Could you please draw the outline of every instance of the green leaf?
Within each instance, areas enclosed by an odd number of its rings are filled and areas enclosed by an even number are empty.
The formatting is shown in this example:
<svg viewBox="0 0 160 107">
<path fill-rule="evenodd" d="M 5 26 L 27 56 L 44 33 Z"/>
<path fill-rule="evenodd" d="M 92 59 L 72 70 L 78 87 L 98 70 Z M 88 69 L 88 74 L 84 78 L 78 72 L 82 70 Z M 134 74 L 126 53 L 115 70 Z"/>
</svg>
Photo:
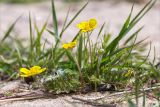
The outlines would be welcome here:
<svg viewBox="0 0 160 107">
<path fill-rule="evenodd" d="M 36 46 L 36 50 L 38 55 L 40 55 L 41 51 L 41 38 L 46 28 L 48 22 L 48 18 L 42 27 L 41 30 L 39 30 L 36 23 L 34 24 L 35 26 L 35 28 L 37 32 L 37 37 L 35 41 L 34 46 Z"/>
<path fill-rule="evenodd" d="M 6 32 L 4 36 L 1 41 L 1 43 L 5 41 L 6 38 L 10 36 L 10 34 L 12 31 L 14 27 L 17 22 L 21 17 L 20 15 L 9 28 Z"/>
<path fill-rule="evenodd" d="M 97 37 L 97 41 L 99 37 L 100 36 L 103 29 L 105 25 L 105 22 L 101 27 Z"/>
<path fill-rule="evenodd" d="M 133 8 L 134 4 L 131 9 L 131 11 L 123 26 L 119 34 L 109 45 L 106 49 L 106 55 L 109 51 L 111 54 L 113 50 L 114 51 L 115 48 L 118 44 L 121 39 L 125 36 L 124 33 L 126 30 L 130 22 L 131 17 L 133 10 Z"/>
<path fill-rule="evenodd" d="M 54 4 L 54 0 L 51 0 L 52 4 L 52 15 L 54 28 L 54 33 L 55 31 L 56 36 L 58 36 L 58 23 L 56 13 L 55 5 Z"/>
<path fill-rule="evenodd" d="M 102 66 L 109 62 L 110 58 L 111 57 L 117 54 L 126 49 L 134 48 L 133 47 L 133 45 L 133 44 L 122 48 L 120 48 L 118 49 L 113 52 L 111 52 L 113 53 L 108 56 L 104 57 L 103 58 L 101 62 L 101 66 Z M 145 39 L 138 41 L 140 42 L 135 43 L 134 46 L 136 46 L 140 44 L 148 38 L 145 38 Z"/>
<path fill-rule="evenodd" d="M 61 33 L 60 34 L 60 39 L 62 37 L 64 30 L 65 27 L 68 19 L 70 8 L 69 9 L 66 16 L 62 29 Z"/>
<path fill-rule="evenodd" d="M 125 45 L 129 42 L 137 35 L 138 35 L 138 33 L 144 28 L 142 27 L 140 28 L 130 36 L 129 37 L 125 42 L 124 45 Z"/>
<path fill-rule="evenodd" d="M 66 50 L 66 53 L 68 57 L 70 60 L 71 61 L 74 63 L 75 63 L 75 60 L 70 51 Z"/>
<path fill-rule="evenodd" d="M 50 30 L 48 28 L 47 30 L 56 40 L 57 41 L 61 41 L 60 37 L 56 36 L 56 34 Z"/>
<path fill-rule="evenodd" d="M 147 60 L 150 54 L 151 50 L 151 44 L 150 42 L 150 47 L 147 55 L 143 61 L 139 64 L 138 65 L 137 67 L 139 67 L 144 64 Z"/>
<path fill-rule="evenodd" d="M 32 26 L 32 22 L 31 17 L 29 12 L 29 24 L 30 38 L 30 46 L 29 59 L 32 59 L 33 57 L 33 49 L 34 47 L 33 44 L 34 46 L 33 41 L 33 37 Z"/>
<path fill-rule="evenodd" d="M 22 67 L 22 58 L 21 53 L 17 45 L 16 43 L 15 47 L 17 54 L 18 58 L 17 56 L 20 67 Z"/>
<path fill-rule="evenodd" d="M 157 0 L 151 0 L 140 10 L 142 11 L 138 11 L 140 12 L 135 16 L 131 22 L 132 23 L 136 22 L 137 18 L 139 17 L 138 21 L 139 20 L 146 14 L 146 12 L 147 12 L 151 9 Z M 153 3 L 152 4 L 152 2 L 153 2 Z M 148 9 L 147 10 L 147 8 L 148 8 Z M 143 14 L 142 15 L 142 13 L 143 13 Z M 140 16 L 141 16 L 141 17 L 140 18 Z M 146 10 L 146 11 L 145 11 L 145 10 Z"/>
<path fill-rule="evenodd" d="M 83 10 L 87 5 L 89 3 L 87 2 L 75 15 L 68 23 L 65 27 L 64 26 L 60 35 L 61 38 L 62 36 L 65 31 L 72 23 Z M 59 41 L 56 41 L 56 44 L 54 49 L 56 49 L 59 44 Z M 65 23 L 66 23 L 69 12 L 69 10 L 66 17 L 66 19 Z"/>
<path fill-rule="evenodd" d="M 63 51 L 59 53 L 60 54 L 56 56 L 55 61 L 57 64 L 61 58 L 62 58 L 65 53 L 64 49 Z M 73 58 L 71 58 L 72 60 L 73 62 Z M 67 54 L 69 54 L 68 52 Z"/>
<path fill-rule="evenodd" d="M 110 44 L 106 49 L 106 55 L 108 52 L 112 53 L 117 46 L 120 40 L 125 36 L 126 36 L 127 33 L 135 26 L 146 13 L 152 8 L 156 1 L 157 0 L 152 0 L 146 4 L 144 8 L 142 8 L 142 10 L 130 21 L 132 13 L 133 7 L 133 5 L 131 11 L 131 12 L 122 28 L 122 29 L 119 34 Z"/>
<path fill-rule="evenodd" d="M 77 17 L 84 9 L 88 4 L 88 1 L 75 15 L 69 22 L 64 29 L 65 30 L 68 28 Z"/>
</svg>

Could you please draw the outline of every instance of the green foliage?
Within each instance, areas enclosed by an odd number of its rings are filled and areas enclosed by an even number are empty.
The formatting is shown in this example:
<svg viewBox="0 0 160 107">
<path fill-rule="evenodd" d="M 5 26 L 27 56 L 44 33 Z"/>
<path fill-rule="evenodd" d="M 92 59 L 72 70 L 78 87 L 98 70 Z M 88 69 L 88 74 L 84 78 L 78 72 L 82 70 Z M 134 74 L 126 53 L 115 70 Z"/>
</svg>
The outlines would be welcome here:
<svg viewBox="0 0 160 107">
<path fill-rule="evenodd" d="M 14 27 L 16 23 L 20 17 L 19 18 L 18 17 L 14 23 L 13 21 L 13 23 L 8 29 L 5 33 L 1 40 L 0 49 L 0 72 L 1 80 L 6 79 L 10 79 L 15 77 L 17 73 L 16 70 L 18 66 L 17 65 L 17 54 L 16 52 L 15 54 L 16 50 L 14 46 L 16 45 L 11 41 L 15 41 L 18 43 L 16 44 L 22 45 L 20 41 L 15 38 L 12 38 L 11 36 L 11 32 L 12 32 Z M 8 38 L 8 41 L 5 40 Z"/>
<path fill-rule="evenodd" d="M 57 69 L 55 73 L 55 74 L 50 75 L 45 77 L 44 82 L 44 86 L 52 92 L 57 94 L 62 93 L 68 93 L 73 91 L 74 92 L 79 89 L 80 84 L 79 79 L 79 74 L 75 71 L 73 71 L 69 69 Z"/>
</svg>

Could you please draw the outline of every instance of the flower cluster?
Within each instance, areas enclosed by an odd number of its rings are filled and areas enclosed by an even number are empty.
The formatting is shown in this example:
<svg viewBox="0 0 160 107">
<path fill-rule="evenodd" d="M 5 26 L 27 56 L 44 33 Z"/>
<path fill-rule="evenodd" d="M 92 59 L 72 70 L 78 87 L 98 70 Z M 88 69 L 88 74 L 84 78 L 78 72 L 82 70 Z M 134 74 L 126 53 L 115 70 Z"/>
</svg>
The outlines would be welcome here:
<svg viewBox="0 0 160 107">
<path fill-rule="evenodd" d="M 25 68 L 20 68 L 20 73 L 19 73 L 21 77 L 28 77 L 36 75 L 41 73 L 45 71 L 46 69 L 47 68 L 42 68 L 39 66 L 34 66 L 29 69 Z M 87 32 L 91 31 L 97 27 L 97 23 L 96 19 L 93 18 L 88 21 L 84 21 L 78 24 L 77 27 L 83 32 Z M 76 46 L 77 42 L 78 41 L 74 41 L 69 43 L 65 43 L 61 46 L 65 49 L 72 49 Z"/>
<path fill-rule="evenodd" d="M 39 66 L 34 66 L 29 69 L 25 68 L 20 68 L 20 76 L 23 77 L 28 77 L 39 74 L 45 71 L 46 69 L 47 68 L 42 68 Z"/>
<path fill-rule="evenodd" d="M 76 46 L 77 42 L 78 41 L 73 41 L 75 42 L 66 43 L 61 46 L 65 49 L 72 49 Z"/>
<path fill-rule="evenodd" d="M 88 21 L 84 21 L 78 24 L 77 25 L 78 28 L 83 32 L 87 32 L 91 31 L 97 27 L 97 20 L 93 18 Z"/>
</svg>

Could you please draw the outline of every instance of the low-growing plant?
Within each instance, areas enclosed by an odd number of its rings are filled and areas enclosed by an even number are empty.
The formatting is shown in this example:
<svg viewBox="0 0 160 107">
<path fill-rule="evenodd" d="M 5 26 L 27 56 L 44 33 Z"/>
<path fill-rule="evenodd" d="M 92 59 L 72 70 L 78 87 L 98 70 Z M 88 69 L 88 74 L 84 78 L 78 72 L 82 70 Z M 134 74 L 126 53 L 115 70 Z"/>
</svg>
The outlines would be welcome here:
<svg viewBox="0 0 160 107">
<path fill-rule="evenodd" d="M 10 79 L 15 78 L 18 73 L 17 70 L 18 69 L 20 68 L 17 66 L 17 56 L 18 56 L 16 52 L 15 44 L 12 42 L 13 40 L 17 42 L 17 44 L 22 45 L 22 44 L 18 39 L 11 37 L 11 32 L 12 32 L 14 27 L 16 23 L 20 17 L 17 19 L 16 20 L 11 26 L 10 24 L 10 26 L 6 32 L 5 32 L 4 36 L 0 36 L 3 38 L 1 38 L 0 51 L 0 75 L 1 79 L 0 80 Z"/>
<path fill-rule="evenodd" d="M 159 68 L 156 68 L 154 64 L 148 58 L 151 49 L 149 50 L 148 55 L 145 56 L 140 53 L 145 50 L 145 45 L 144 40 L 136 41 L 138 34 L 144 27 L 141 27 L 131 34 L 129 33 L 143 17 L 153 6 L 157 0 L 152 0 L 148 2 L 140 12 L 132 18 L 132 14 L 134 5 L 132 6 L 131 11 L 118 35 L 113 39 L 111 40 L 112 34 L 104 31 L 105 23 L 101 26 L 98 33 L 96 34 L 93 33 L 99 24 L 97 19 L 93 18 L 81 22 L 76 26 L 79 30 L 73 39 L 66 43 L 62 39 L 64 33 L 69 27 L 72 23 L 83 10 L 87 6 L 88 2 L 68 21 L 69 10 L 67 13 L 63 26 L 61 30 L 59 30 L 56 10 L 55 9 L 54 1 L 52 0 L 52 8 L 53 30 L 47 28 L 48 18 L 40 30 L 34 21 L 33 23 L 30 14 L 29 17 L 29 22 L 30 36 L 29 43 L 25 46 L 22 42 L 17 39 L 13 38 L 8 38 L 14 41 L 14 47 L 6 42 L 2 42 L 0 46 L 1 61 L 0 65 L 1 71 L 10 76 L 17 74 L 24 78 L 26 80 L 29 78 L 33 78 L 33 80 L 37 79 L 38 80 L 37 84 L 41 84 L 47 90 L 51 92 L 58 93 L 68 93 L 72 91 L 87 91 L 88 86 L 90 91 L 97 91 L 110 90 L 102 84 L 109 84 L 115 87 L 112 90 L 119 90 L 124 89 L 128 86 L 132 88 L 135 92 L 136 99 L 138 99 L 140 93 L 139 89 L 143 88 L 145 84 L 148 84 L 152 78 L 158 80 L 159 72 Z M 54 37 L 53 40 L 54 40 L 52 44 L 48 44 L 47 40 L 42 41 L 42 37 L 44 32 L 49 32 L 50 35 Z M 3 41 L 6 39 L 12 30 L 15 23 L 14 23 L 9 30 L 2 40 Z M 93 42 L 92 36 L 96 37 L 96 42 Z M 46 44 L 51 46 L 50 48 L 46 48 Z M 36 32 L 36 36 L 33 32 L 34 29 Z M 19 68 L 21 68 L 19 73 L 18 74 Z M 138 103 L 138 100 L 135 101 Z M 125 41 L 122 43 L 120 42 Z"/>
</svg>

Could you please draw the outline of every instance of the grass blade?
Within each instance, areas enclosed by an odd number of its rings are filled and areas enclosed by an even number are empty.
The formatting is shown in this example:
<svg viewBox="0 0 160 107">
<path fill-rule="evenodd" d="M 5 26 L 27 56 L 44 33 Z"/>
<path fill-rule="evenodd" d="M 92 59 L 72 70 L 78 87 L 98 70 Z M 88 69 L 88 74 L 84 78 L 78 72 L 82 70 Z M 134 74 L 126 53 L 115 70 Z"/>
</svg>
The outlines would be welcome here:
<svg viewBox="0 0 160 107">
<path fill-rule="evenodd" d="M 143 28 L 142 26 L 141 28 L 140 28 L 135 32 L 125 41 L 124 45 L 125 45 L 135 37 Z"/>
<path fill-rule="evenodd" d="M 4 36 L 1 41 L 1 43 L 5 41 L 6 38 L 10 36 L 10 34 L 12 31 L 14 27 L 17 22 L 21 17 L 20 15 L 9 28 L 6 32 Z"/>
<path fill-rule="evenodd" d="M 62 30 L 60 34 L 60 39 L 62 37 L 64 30 L 65 27 L 67 22 L 70 10 L 70 7 L 69 9 L 66 16 L 63 26 Z"/>
<path fill-rule="evenodd" d="M 34 46 L 33 41 L 33 37 L 32 26 L 32 22 L 30 12 L 29 14 L 29 24 L 30 38 L 30 46 L 29 59 L 32 59 L 33 57 L 33 49 L 34 47 L 33 44 Z"/>
<path fill-rule="evenodd" d="M 126 21 L 125 22 L 125 23 L 122 28 L 119 34 L 109 45 L 106 49 L 106 55 L 109 51 L 111 54 L 113 50 L 114 51 L 115 48 L 121 39 L 125 36 L 125 32 L 130 22 L 131 17 L 133 10 L 133 8 L 134 4 L 131 9 L 131 11 Z"/>
<path fill-rule="evenodd" d="M 53 21 L 54 31 L 56 35 L 57 37 L 58 35 L 58 23 L 56 13 L 55 7 L 54 0 L 51 0 L 52 4 L 52 17 Z"/>
<path fill-rule="evenodd" d="M 65 30 L 68 28 L 77 17 L 84 9 L 88 4 L 88 1 L 75 15 L 69 22 L 64 29 Z"/>
</svg>

